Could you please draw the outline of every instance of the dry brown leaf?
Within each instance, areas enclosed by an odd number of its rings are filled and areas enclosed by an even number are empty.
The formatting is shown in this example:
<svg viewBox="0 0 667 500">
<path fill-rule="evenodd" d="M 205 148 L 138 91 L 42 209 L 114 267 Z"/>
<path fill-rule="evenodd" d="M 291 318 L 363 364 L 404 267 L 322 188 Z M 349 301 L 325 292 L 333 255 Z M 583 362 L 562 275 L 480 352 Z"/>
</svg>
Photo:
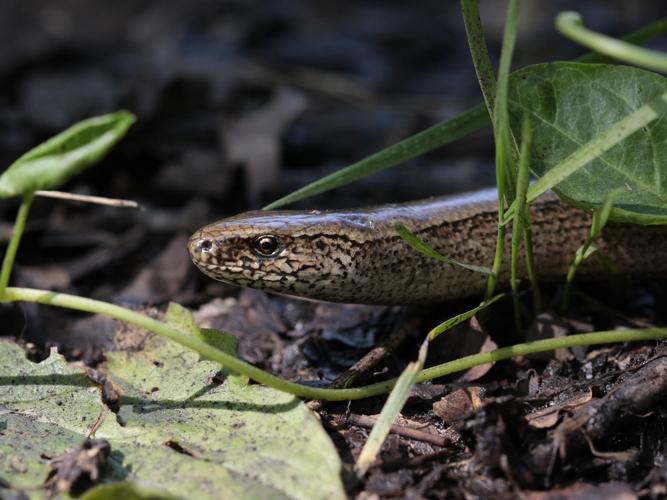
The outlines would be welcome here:
<svg viewBox="0 0 667 500">
<path fill-rule="evenodd" d="M 271 188 L 277 183 L 280 171 L 280 136 L 285 126 L 305 109 L 306 101 L 304 95 L 285 88 L 280 88 L 267 105 L 257 111 L 246 113 L 232 125 L 226 126 L 222 132 L 223 140 L 229 159 L 230 163 L 241 165 L 245 174 L 247 197 L 252 201 L 257 200 L 261 193 Z"/>
<path fill-rule="evenodd" d="M 469 320 L 460 324 L 438 336 L 431 344 L 429 348 L 429 362 L 435 364 L 450 361 L 462 357 L 491 351 L 498 347 L 490 338 L 475 316 Z M 458 377 L 457 381 L 466 382 L 473 382 L 485 375 L 492 368 L 493 362 L 471 368 Z"/>
<path fill-rule="evenodd" d="M 100 480 L 102 470 L 111 450 L 109 443 L 103 439 L 86 439 L 79 447 L 71 450 L 51 460 L 52 470 L 44 485 L 54 494 L 59 493 L 71 493 L 76 496 L 81 493 Z"/>
<path fill-rule="evenodd" d="M 464 382 L 472 382 L 477 380 L 484 376 L 492 367 L 494 363 L 486 363 L 488 364 L 479 365 L 469 369 L 459 378 L 459 381 Z M 484 353 L 492 351 L 498 348 L 497 344 L 487 335 L 478 353 Z M 471 321 L 478 322 L 474 317 Z"/>
<path fill-rule="evenodd" d="M 526 342 L 554 338 L 560 338 L 566 336 L 570 333 L 570 327 L 564 320 L 552 312 L 545 312 L 538 315 L 528 329 L 526 333 Z M 573 358 L 572 353 L 567 349 L 556 349 L 558 350 L 530 355 L 539 359 L 552 359 L 554 357 L 560 361 L 567 361 Z"/>
<path fill-rule="evenodd" d="M 444 422 L 449 423 L 462 420 L 477 412 L 482 406 L 482 401 L 480 396 L 481 388 L 476 386 L 456 390 L 433 404 L 433 412 L 441 418 Z"/>
</svg>

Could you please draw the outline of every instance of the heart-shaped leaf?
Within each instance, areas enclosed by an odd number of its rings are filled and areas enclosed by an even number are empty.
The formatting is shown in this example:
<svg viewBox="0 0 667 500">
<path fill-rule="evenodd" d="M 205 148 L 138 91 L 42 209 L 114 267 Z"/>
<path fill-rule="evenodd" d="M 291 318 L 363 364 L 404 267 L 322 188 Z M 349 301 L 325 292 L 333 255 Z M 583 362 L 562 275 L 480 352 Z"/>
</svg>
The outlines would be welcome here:
<svg viewBox="0 0 667 500">
<path fill-rule="evenodd" d="M 520 135 L 521 116 L 528 115 L 533 127 L 533 139 L 531 151 L 531 170 L 539 177 L 547 176 L 552 168 L 588 148 L 604 152 L 591 155 L 592 159 L 556 185 L 557 192 L 574 203 L 587 207 L 603 203 L 609 192 L 622 188 L 622 192 L 615 198 L 612 218 L 647 224 L 667 223 L 667 121 L 666 117 L 667 103 L 661 106 L 660 96 L 667 92 L 667 79 L 649 71 L 622 66 L 559 62 L 531 66 L 518 71 L 512 75 L 510 102 L 515 134 Z M 600 149 L 595 140 L 606 133 L 605 146 Z M 647 113 L 635 113 L 643 107 Z M 628 120 L 634 112 L 636 120 Z M 618 134 L 608 134 L 618 128 Z"/>
</svg>

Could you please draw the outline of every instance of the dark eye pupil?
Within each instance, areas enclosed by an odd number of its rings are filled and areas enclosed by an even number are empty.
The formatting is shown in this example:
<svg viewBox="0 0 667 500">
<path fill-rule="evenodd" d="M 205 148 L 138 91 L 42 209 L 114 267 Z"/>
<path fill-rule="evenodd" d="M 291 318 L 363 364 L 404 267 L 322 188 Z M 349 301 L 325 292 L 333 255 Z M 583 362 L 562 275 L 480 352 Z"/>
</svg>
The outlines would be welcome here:
<svg viewBox="0 0 667 500">
<path fill-rule="evenodd" d="M 268 255 L 274 253 L 277 248 L 278 244 L 276 239 L 269 236 L 265 236 L 258 239 L 257 245 L 258 251 L 263 254 Z"/>
</svg>

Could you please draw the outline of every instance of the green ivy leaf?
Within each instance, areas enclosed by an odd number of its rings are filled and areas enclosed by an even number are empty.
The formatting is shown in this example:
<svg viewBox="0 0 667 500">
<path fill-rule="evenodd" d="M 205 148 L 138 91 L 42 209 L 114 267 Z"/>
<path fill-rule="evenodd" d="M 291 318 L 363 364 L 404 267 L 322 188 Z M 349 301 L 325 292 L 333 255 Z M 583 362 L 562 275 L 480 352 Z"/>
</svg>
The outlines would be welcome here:
<svg viewBox="0 0 667 500">
<path fill-rule="evenodd" d="M 654 73 L 636 68 L 622 66 L 559 62 L 531 66 L 518 71 L 512 75 L 510 102 L 514 131 L 519 136 L 521 115 L 529 115 L 533 129 L 533 141 L 531 151 L 531 170 L 539 177 L 547 176 L 552 169 L 582 148 L 593 147 L 592 141 L 606 131 L 618 128 L 618 140 L 603 152 L 557 184 L 556 191 L 573 204 L 588 208 L 602 204 L 610 192 L 622 188 L 622 192 L 615 198 L 612 218 L 644 224 L 667 223 L 667 103 L 661 104 L 660 96 L 667 92 L 667 79 Z M 644 106 L 650 106 L 653 117 L 644 125 L 624 122 L 624 126 L 637 127 L 636 131 L 625 138 L 619 123 Z"/>
</svg>

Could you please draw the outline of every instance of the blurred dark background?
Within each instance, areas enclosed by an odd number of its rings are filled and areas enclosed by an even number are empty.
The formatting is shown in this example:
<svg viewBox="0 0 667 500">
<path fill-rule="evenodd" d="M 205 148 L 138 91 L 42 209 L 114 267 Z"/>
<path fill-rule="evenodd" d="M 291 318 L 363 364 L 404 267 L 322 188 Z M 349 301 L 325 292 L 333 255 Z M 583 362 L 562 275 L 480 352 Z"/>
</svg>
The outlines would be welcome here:
<svg viewBox="0 0 667 500">
<path fill-rule="evenodd" d="M 480 95 L 469 58 L 458 3 L 428 0 L 411 2 L 391 1 L 338 2 L 286 0 L 266 2 L 238 1 L 66 1 L 3 0 L 0 22 L 0 164 L 6 165 L 37 142 L 81 119 L 121 108 L 131 109 L 140 119 L 127 139 L 104 165 L 71 184 L 71 189 L 90 189 L 101 195 L 132 197 L 150 205 L 183 205 L 195 194 L 225 210 L 238 210 L 267 201 L 477 103 Z M 468 188 L 493 181 L 488 142 L 477 137 L 463 146 L 454 145 L 392 173 L 381 175 L 348 192 L 324 198 L 328 206 L 375 199 L 395 200 Z M 522 1 L 522 19 L 514 66 L 574 57 L 582 51 L 559 36 L 552 27 L 555 14 L 564 9 L 579 9 L 589 26 L 613 35 L 623 34 L 667 14 L 664 2 L 646 1 L 540 2 Z M 506 2 L 481 1 L 482 14 L 492 57 L 498 55 Z"/>
<path fill-rule="evenodd" d="M 126 138 L 104 162 L 71 181 L 65 188 L 80 193 L 135 199 L 147 209 L 139 212 L 38 199 L 19 257 L 18 283 L 159 302 L 161 297 L 128 292 L 127 278 L 136 276 L 172 243 L 189 267 L 178 239 L 218 217 L 256 207 L 450 116 L 481 101 L 469 56 L 458 2 L 441 0 L 336 2 L 314 0 L 236 1 L 59 0 L 0 0 L 0 164 L 6 167 L 21 153 L 80 119 L 122 108 L 135 112 L 139 119 Z M 486 130 L 405 165 L 301 204 L 308 207 L 338 207 L 404 200 L 471 189 L 494 183 L 492 143 Z M 563 9 L 579 9 L 589 27 L 614 35 L 625 34 L 667 14 L 666 4 L 653 1 L 524 1 L 514 66 L 574 57 L 584 51 L 555 33 L 553 17 Z M 493 59 L 497 58 L 507 2 L 481 1 L 482 19 Z M 0 203 L 3 221 L 0 234 L 6 242 L 15 213 L 16 200 Z M 653 46 L 667 46 L 665 37 Z"/>
</svg>

